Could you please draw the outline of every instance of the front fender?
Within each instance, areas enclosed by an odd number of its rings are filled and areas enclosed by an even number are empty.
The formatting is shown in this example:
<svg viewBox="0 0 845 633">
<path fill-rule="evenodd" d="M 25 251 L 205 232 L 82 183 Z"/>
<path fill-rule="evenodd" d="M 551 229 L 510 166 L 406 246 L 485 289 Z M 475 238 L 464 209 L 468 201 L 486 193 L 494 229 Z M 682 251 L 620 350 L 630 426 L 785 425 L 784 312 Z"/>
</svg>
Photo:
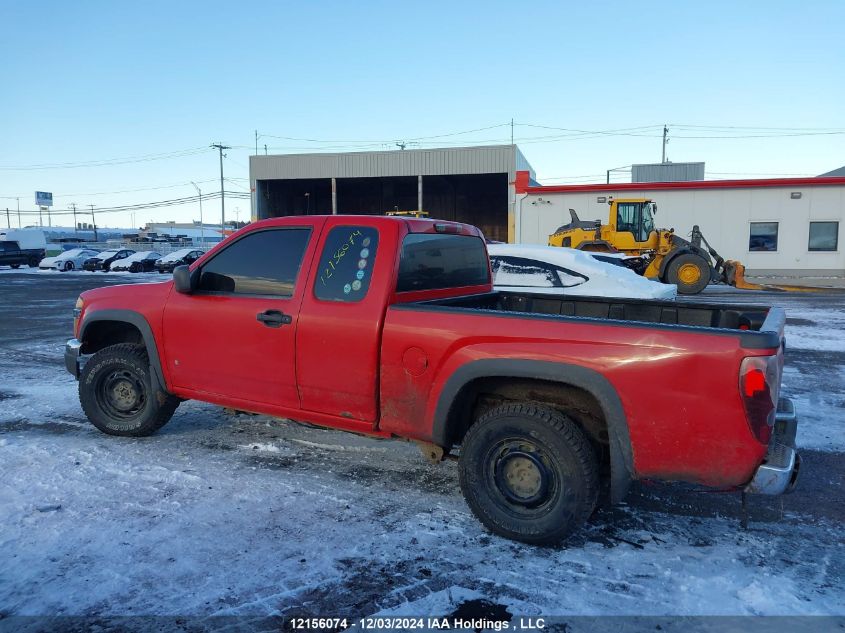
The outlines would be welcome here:
<svg viewBox="0 0 845 633">
<path fill-rule="evenodd" d="M 92 323 L 106 321 L 111 321 L 127 323 L 137 328 L 140 332 L 146 348 L 153 374 L 161 387 L 166 392 L 167 388 L 155 338 L 148 322 L 142 314 L 133 310 L 123 309 L 102 309 L 86 313 L 80 326 L 79 341 L 85 341 L 85 333 Z"/>
</svg>

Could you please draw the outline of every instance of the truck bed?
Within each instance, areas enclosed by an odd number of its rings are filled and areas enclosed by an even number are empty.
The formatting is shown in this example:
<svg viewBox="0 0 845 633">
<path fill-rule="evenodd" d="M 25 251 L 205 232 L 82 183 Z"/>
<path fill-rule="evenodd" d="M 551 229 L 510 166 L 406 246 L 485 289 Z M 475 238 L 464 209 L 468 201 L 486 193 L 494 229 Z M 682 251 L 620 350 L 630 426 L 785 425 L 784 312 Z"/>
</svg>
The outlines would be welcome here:
<svg viewBox="0 0 845 633">
<path fill-rule="evenodd" d="M 465 311 L 472 310 L 510 314 L 523 317 L 536 318 L 591 320 L 645 323 L 660 327 L 692 329 L 699 332 L 704 329 L 721 334 L 734 334 L 741 337 L 743 347 L 756 348 L 776 348 L 780 346 L 785 316 L 783 309 L 744 305 L 733 305 L 617 298 L 563 296 L 557 297 L 541 294 L 506 292 L 492 292 L 484 294 L 423 302 L 416 306 L 437 309 Z"/>
</svg>

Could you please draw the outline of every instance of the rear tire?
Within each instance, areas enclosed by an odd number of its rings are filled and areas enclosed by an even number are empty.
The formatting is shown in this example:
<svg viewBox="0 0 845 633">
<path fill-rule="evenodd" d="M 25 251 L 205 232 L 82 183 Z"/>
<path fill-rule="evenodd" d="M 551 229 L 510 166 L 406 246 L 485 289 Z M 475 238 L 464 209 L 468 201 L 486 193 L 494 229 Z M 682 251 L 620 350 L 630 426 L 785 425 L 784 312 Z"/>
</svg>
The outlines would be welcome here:
<svg viewBox="0 0 845 633">
<path fill-rule="evenodd" d="M 670 263 L 666 275 L 666 282 L 676 285 L 679 293 L 688 295 L 700 293 L 710 283 L 710 264 L 702 257 L 692 253 L 686 253 L 676 256 Z"/>
<path fill-rule="evenodd" d="M 10 265 L 12 269 L 19 269 L 21 265 L 22 264 L 12 264 Z"/>
<path fill-rule="evenodd" d="M 151 435 L 169 421 L 179 404 L 180 399 L 159 389 L 152 376 L 148 355 L 143 345 L 119 344 L 104 348 L 95 354 L 84 366 L 79 380 L 79 398 L 84 412 L 93 425 L 103 432 L 112 435 L 138 437 Z"/>
<path fill-rule="evenodd" d="M 462 443 L 459 462 L 460 486 L 472 513 L 491 531 L 507 538 L 533 544 L 549 545 L 559 543 L 587 520 L 597 503 L 599 488 L 598 464 L 595 453 L 583 432 L 572 420 L 556 410 L 530 404 L 507 404 L 495 408 L 482 416 L 471 426 Z"/>
</svg>

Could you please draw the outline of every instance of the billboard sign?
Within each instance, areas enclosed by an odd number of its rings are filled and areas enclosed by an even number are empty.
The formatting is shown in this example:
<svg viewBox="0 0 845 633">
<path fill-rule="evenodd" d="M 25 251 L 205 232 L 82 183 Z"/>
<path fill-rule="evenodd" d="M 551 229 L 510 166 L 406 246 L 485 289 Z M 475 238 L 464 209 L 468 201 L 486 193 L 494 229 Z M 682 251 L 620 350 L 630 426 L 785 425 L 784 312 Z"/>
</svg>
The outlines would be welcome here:
<svg viewBox="0 0 845 633">
<path fill-rule="evenodd" d="M 49 192 L 36 191 L 35 194 L 36 206 L 43 207 L 49 207 L 53 206 L 53 194 Z"/>
</svg>

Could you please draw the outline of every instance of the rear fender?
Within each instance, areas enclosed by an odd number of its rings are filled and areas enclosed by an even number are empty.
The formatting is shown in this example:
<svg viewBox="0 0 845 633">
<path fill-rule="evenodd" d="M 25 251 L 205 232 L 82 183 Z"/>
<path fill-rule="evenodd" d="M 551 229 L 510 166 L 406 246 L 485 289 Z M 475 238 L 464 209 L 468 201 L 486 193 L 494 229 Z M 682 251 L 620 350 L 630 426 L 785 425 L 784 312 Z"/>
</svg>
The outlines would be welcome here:
<svg viewBox="0 0 845 633">
<path fill-rule="evenodd" d="M 600 405 L 608 427 L 611 474 L 611 503 L 622 501 L 635 475 L 633 453 L 626 417 L 619 397 L 615 389 L 606 378 L 594 370 L 576 365 L 547 361 L 516 359 L 480 359 L 462 365 L 449 377 L 439 395 L 435 409 L 432 432 L 433 442 L 438 446 L 451 447 L 453 430 L 450 426 L 450 416 L 453 406 L 462 389 L 474 380 L 481 378 L 500 377 L 534 379 L 555 382 L 579 388 L 591 394 Z"/>
</svg>

